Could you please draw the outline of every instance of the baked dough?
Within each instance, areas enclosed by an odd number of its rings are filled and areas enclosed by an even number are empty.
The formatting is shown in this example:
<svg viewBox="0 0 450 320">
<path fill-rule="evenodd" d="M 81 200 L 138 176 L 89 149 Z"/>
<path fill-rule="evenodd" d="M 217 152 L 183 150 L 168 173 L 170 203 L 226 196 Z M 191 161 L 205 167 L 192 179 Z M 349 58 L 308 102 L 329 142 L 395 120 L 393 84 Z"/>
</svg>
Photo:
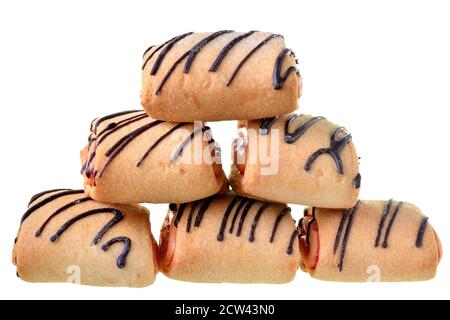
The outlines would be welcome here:
<svg viewBox="0 0 450 320">
<path fill-rule="evenodd" d="M 85 285 L 104 286 L 144 287 L 153 283 L 158 270 L 157 252 L 158 247 L 151 233 L 148 210 L 143 207 L 135 205 L 112 205 L 99 203 L 85 196 L 83 190 L 62 189 L 45 192 L 37 195 L 30 202 L 28 211 L 24 214 L 13 251 L 13 262 L 17 267 L 17 275 L 23 280 L 30 282 L 73 282 Z"/>
<path fill-rule="evenodd" d="M 442 253 L 442 248 L 439 240 L 432 226 L 428 224 L 428 218 L 424 216 L 420 210 L 412 204 L 391 200 L 387 201 L 361 201 L 352 209 L 346 210 L 318 209 L 309 209 L 303 223 L 301 243 L 303 260 L 302 267 L 314 277 L 321 280 L 362 282 L 371 281 L 393 282 L 408 281 L 420 281 L 432 279 L 435 275 Z"/>
<path fill-rule="evenodd" d="M 229 193 L 225 195 L 211 198 L 199 202 L 181 205 L 170 205 L 169 213 L 161 232 L 160 248 L 162 271 L 169 277 L 173 279 L 194 282 L 219 283 L 286 283 L 293 280 L 299 265 L 300 258 L 298 237 L 299 233 L 291 216 L 289 208 L 282 204 L 278 204 L 259 202 Z"/>
<path fill-rule="evenodd" d="M 334 124 L 322 117 L 290 114 L 279 117 L 254 121 L 244 121 L 240 123 L 239 135 L 234 144 L 235 154 L 230 179 L 233 189 L 238 193 L 252 197 L 271 201 L 329 208 L 352 208 L 358 199 L 361 180 L 359 172 L 359 160 L 351 136 L 345 129 Z"/>
<path fill-rule="evenodd" d="M 193 201 L 207 197 L 217 193 L 227 181 L 221 165 L 219 148 L 210 135 L 209 128 L 200 123 L 170 123 L 152 119 L 142 110 L 118 113 L 97 119 L 92 123 L 88 146 L 82 150 L 81 155 L 83 166 L 82 170 L 86 193 L 95 200 L 108 203 L 164 203 Z"/>
<path fill-rule="evenodd" d="M 169 121 L 183 122 L 200 120 L 206 121 L 246 119 L 256 119 L 284 114 L 294 111 L 298 106 L 298 99 L 301 94 L 301 81 L 300 74 L 296 67 L 296 60 L 292 50 L 286 49 L 283 36 L 262 32 L 239 33 L 228 31 L 220 31 L 213 33 L 187 33 L 172 39 L 162 45 L 150 47 L 143 56 L 141 102 L 148 114 L 154 118 Z"/>
</svg>

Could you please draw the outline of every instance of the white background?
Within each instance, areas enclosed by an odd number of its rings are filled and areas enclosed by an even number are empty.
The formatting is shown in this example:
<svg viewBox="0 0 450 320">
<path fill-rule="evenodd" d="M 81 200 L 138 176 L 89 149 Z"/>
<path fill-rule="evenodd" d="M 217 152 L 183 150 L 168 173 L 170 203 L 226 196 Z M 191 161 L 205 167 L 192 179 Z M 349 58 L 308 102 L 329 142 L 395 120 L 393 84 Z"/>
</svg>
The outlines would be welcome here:
<svg viewBox="0 0 450 320">
<path fill-rule="evenodd" d="M 1 145 L 0 298 L 139 298 L 152 299 L 201 298 L 314 299 L 325 298 L 450 298 L 449 263 L 444 251 L 450 247 L 449 225 L 450 215 L 448 203 L 450 174 L 449 128 L 450 88 L 449 4 L 444 1 L 250 1 L 60 1 L 1 1 L 0 3 L 0 141 Z M 352 134 L 360 155 L 363 178 L 362 199 L 386 199 L 391 197 L 416 203 L 430 217 L 443 242 L 444 257 L 435 280 L 423 283 L 389 284 L 351 284 L 319 282 L 300 272 L 296 280 L 289 285 L 203 285 L 172 281 L 160 274 L 155 284 L 147 289 L 119 289 L 80 287 L 71 285 L 52 285 L 28 284 L 17 279 L 11 260 L 11 249 L 20 218 L 31 195 L 43 190 L 60 187 L 80 188 L 81 181 L 78 153 L 87 138 L 90 121 L 95 117 L 139 106 L 141 54 L 149 46 L 188 31 L 215 31 L 220 29 L 251 30 L 255 29 L 285 34 L 287 45 L 297 52 L 304 83 L 304 94 L 301 100 L 301 112 L 324 116 L 347 127 Z M 229 167 L 229 148 L 235 123 L 213 123 L 214 135 L 224 148 L 225 169 Z M 156 238 L 167 206 L 151 206 L 153 230 Z"/>
</svg>

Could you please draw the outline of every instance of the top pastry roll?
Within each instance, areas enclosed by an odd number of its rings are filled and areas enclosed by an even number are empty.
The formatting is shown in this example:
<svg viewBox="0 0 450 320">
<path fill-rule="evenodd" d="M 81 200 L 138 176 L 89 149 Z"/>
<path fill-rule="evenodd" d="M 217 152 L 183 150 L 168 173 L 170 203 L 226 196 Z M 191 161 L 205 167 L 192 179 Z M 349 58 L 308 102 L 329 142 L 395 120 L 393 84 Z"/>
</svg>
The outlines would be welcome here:
<svg viewBox="0 0 450 320">
<path fill-rule="evenodd" d="M 292 50 L 286 48 L 282 35 L 254 31 L 241 33 L 225 30 L 212 33 L 187 33 L 173 38 L 163 44 L 149 47 L 143 55 L 141 101 L 144 108 L 151 117 L 162 120 L 179 122 L 200 120 L 207 121 L 256 119 L 281 115 L 294 111 L 298 106 L 298 100 L 301 94 L 301 77 L 296 65 L 297 61 Z"/>
</svg>

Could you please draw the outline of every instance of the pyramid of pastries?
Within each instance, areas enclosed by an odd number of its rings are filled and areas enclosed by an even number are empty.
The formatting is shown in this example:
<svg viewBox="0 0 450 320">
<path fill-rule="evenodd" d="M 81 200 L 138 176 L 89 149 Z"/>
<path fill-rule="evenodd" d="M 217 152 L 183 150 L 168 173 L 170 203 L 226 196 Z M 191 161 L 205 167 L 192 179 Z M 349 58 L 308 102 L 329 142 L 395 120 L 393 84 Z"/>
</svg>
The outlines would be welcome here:
<svg viewBox="0 0 450 320">
<path fill-rule="evenodd" d="M 21 221 L 13 252 L 13 262 L 17 267 L 17 276 L 29 282 L 71 282 L 89 285 L 142 287 L 152 284 L 159 270 L 171 278 L 184 281 L 218 283 L 286 283 L 293 280 L 299 268 L 316 278 L 333 281 L 419 281 L 434 278 L 442 253 L 442 246 L 428 219 L 414 205 L 399 201 L 358 201 L 361 184 L 359 160 L 351 133 L 321 116 L 294 114 L 302 91 L 302 82 L 294 52 L 286 47 L 282 35 L 255 31 L 243 33 L 224 30 L 211 33 L 186 33 L 147 49 L 143 55 L 141 100 L 144 109 L 119 112 L 93 119 L 87 145 L 80 153 L 84 190 L 54 189 L 33 196 Z M 220 148 L 205 121 L 238 120 L 237 136 L 233 141 L 233 163 L 229 180 L 222 169 Z M 148 210 L 138 203 L 168 203 L 168 213 L 161 230 L 159 246 L 151 233 Z M 292 218 L 300 215 L 286 203 L 308 206 L 298 223 Z"/>
</svg>

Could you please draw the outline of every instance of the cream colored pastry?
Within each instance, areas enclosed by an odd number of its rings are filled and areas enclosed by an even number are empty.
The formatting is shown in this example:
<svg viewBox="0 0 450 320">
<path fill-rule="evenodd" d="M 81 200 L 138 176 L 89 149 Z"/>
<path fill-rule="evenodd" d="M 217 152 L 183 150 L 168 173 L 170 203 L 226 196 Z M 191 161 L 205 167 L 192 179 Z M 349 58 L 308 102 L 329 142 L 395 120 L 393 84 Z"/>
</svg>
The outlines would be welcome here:
<svg viewBox="0 0 450 320">
<path fill-rule="evenodd" d="M 83 190 L 62 189 L 44 192 L 33 197 L 23 218 L 13 250 L 13 262 L 17 267 L 17 274 L 22 280 L 30 282 L 68 282 L 86 285 L 103 286 L 144 287 L 153 283 L 158 272 L 157 245 L 151 233 L 148 210 L 143 207 L 135 205 L 112 205 L 99 203 L 85 196 Z"/>
<path fill-rule="evenodd" d="M 205 121 L 247 119 L 256 119 L 284 114 L 294 111 L 298 106 L 298 99 L 301 93 L 301 81 L 300 74 L 296 68 L 296 60 L 292 51 L 286 48 L 283 37 L 265 32 L 240 33 L 228 31 L 221 31 L 213 33 L 189 33 L 176 37 L 161 45 L 153 46 L 146 51 L 143 57 L 142 87 L 141 96 L 142 104 L 149 115 L 157 119 L 180 122 L 201 120 Z"/>
<path fill-rule="evenodd" d="M 235 142 L 234 163 L 232 167 L 230 180 L 233 188 L 237 193 L 260 199 L 265 199 L 271 201 L 331 208 L 351 208 L 358 199 L 361 176 L 359 172 L 359 160 L 351 136 L 345 129 L 334 124 L 322 117 L 317 117 L 289 114 L 280 117 L 260 120 L 240 122 L 239 136 Z"/>
<path fill-rule="evenodd" d="M 252 200 L 230 193 L 222 196 L 210 198 L 199 202 L 181 205 L 171 205 L 168 217 L 161 233 L 160 247 L 162 266 L 162 271 L 170 278 L 183 281 L 217 283 L 225 282 L 232 283 L 288 283 L 294 278 L 299 265 L 300 258 L 298 237 L 299 233 L 287 207 L 281 204 L 265 203 Z"/>
<path fill-rule="evenodd" d="M 111 115 L 97 119 L 92 123 L 88 146 L 81 153 L 85 190 L 87 194 L 97 201 L 112 203 L 163 203 L 195 201 L 218 193 L 227 182 L 221 165 L 219 148 L 210 135 L 210 130 L 201 123 L 170 123 L 152 119 L 144 111 L 131 111 Z"/>
<path fill-rule="evenodd" d="M 303 260 L 302 267 L 314 277 L 321 280 L 362 282 L 369 281 L 394 282 L 401 281 L 420 281 L 432 279 L 436 275 L 436 270 L 442 255 L 442 249 L 441 244 L 432 226 L 428 224 L 428 220 L 417 207 L 411 204 L 391 200 L 389 201 L 361 201 L 352 209 L 347 210 L 317 209 L 309 209 L 303 223 L 301 243 Z"/>
</svg>

